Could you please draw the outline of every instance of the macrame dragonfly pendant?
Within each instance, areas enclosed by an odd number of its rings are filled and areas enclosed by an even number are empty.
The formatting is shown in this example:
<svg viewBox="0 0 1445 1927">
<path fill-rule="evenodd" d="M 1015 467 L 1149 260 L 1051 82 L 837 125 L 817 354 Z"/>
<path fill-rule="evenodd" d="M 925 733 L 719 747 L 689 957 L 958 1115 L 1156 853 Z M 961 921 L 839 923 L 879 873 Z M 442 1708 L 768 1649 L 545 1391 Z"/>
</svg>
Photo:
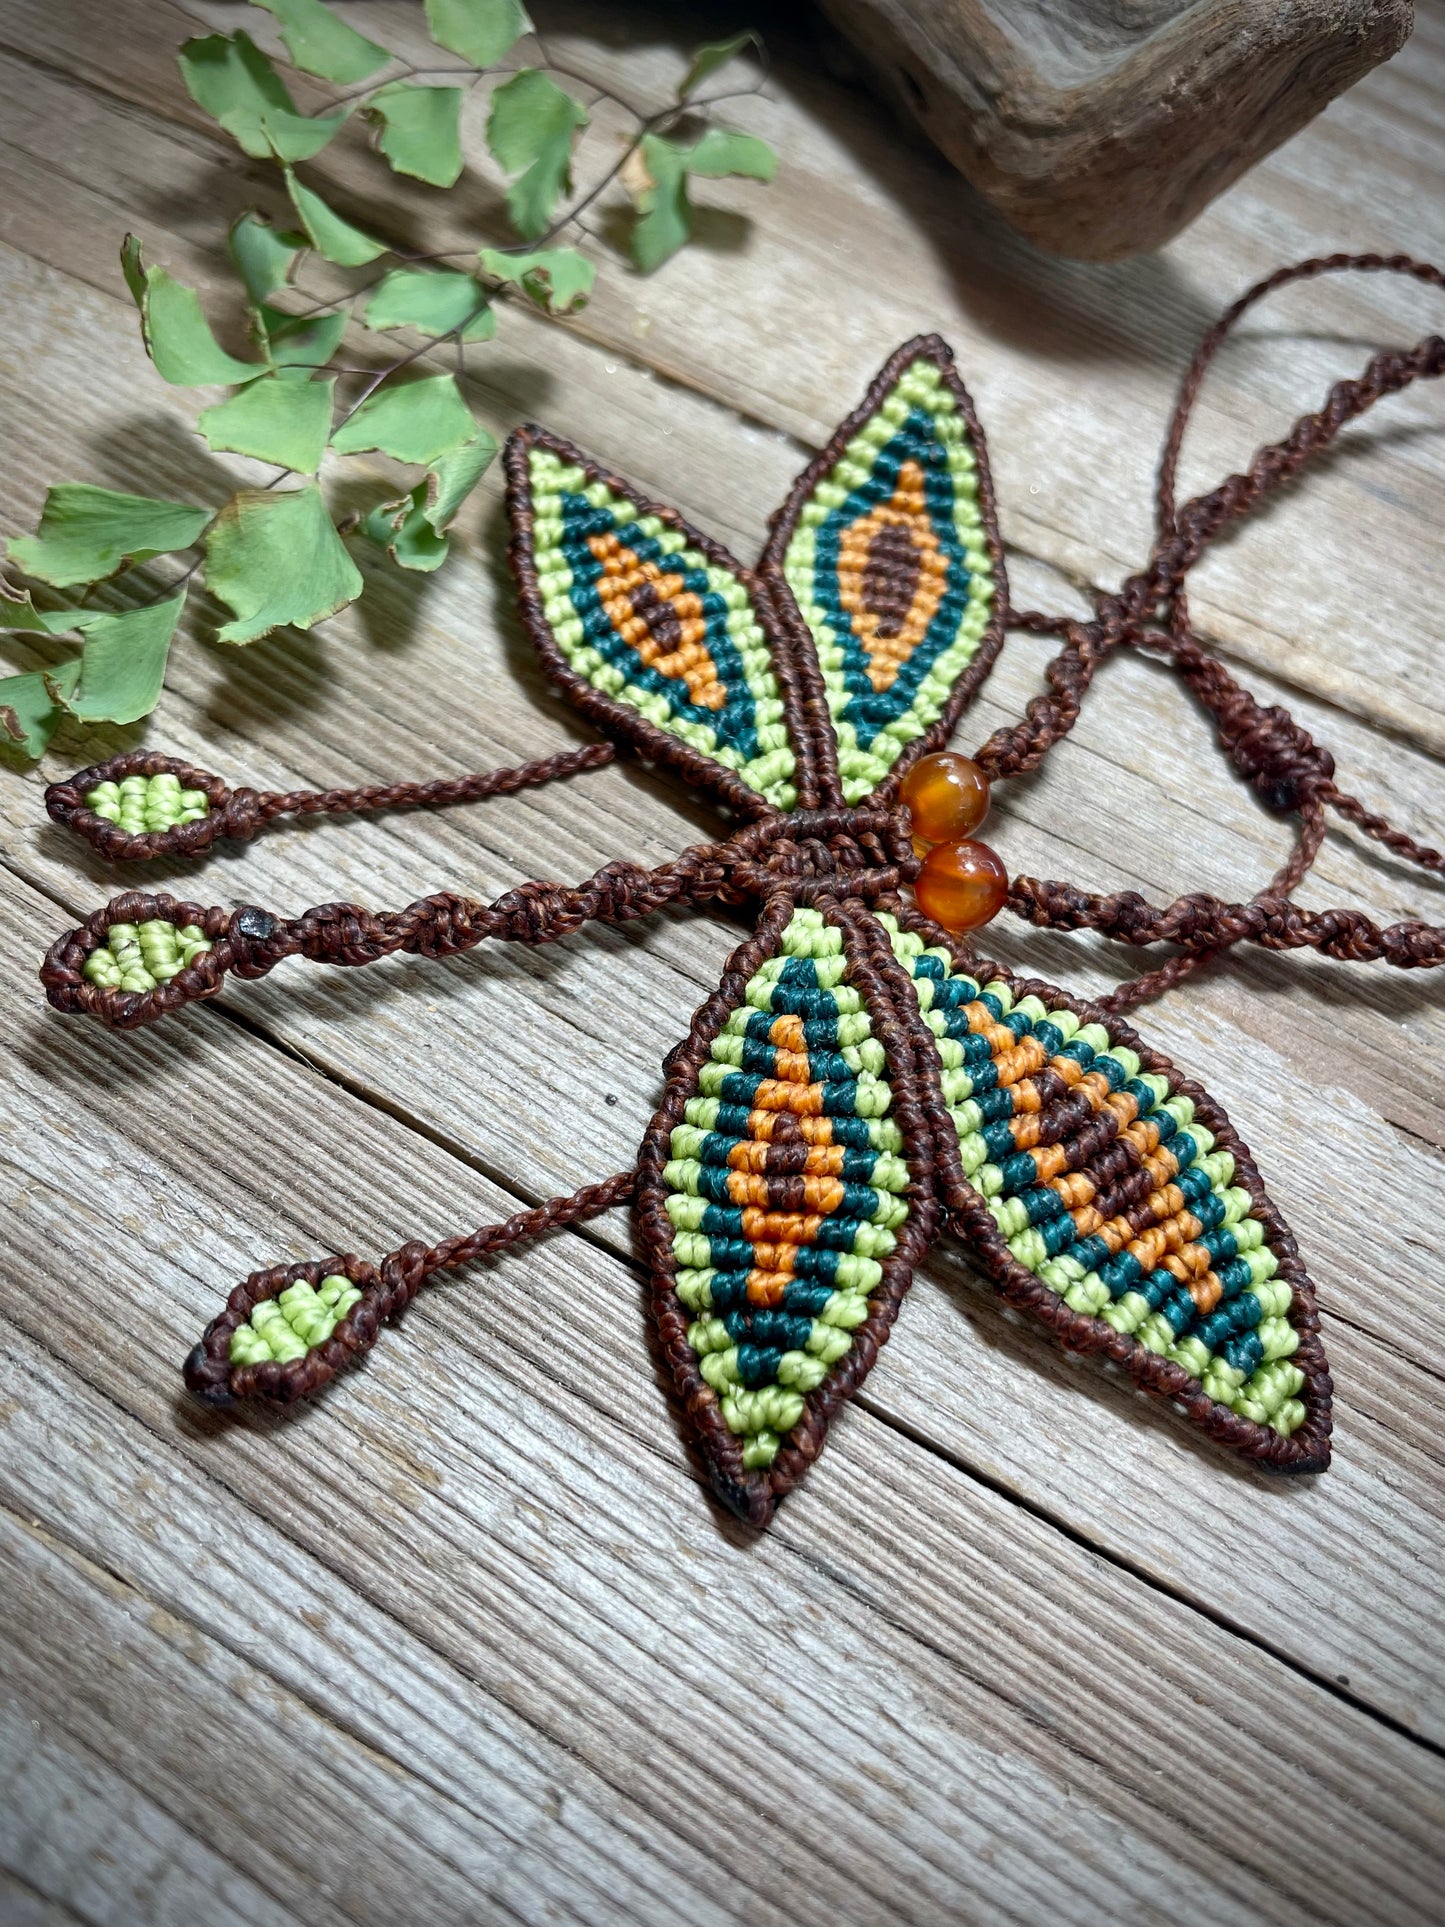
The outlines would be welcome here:
<svg viewBox="0 0 1445 1927">
<path fill-rule="evenodd" d="M 635 1173 L 432 1251 L 409 1245 L 377 1267 L 351 1257 L 257 1273 L 239 1288 L 186 1365 L 191 1388 L 216 1403 L 251 1395 L 289 1403 L 363 1353 L 431 1271 L 633 1196 L 661 1346 L 690 1430 L 721 1498 L 758 1525 L 819 1456 L 830 1421 L 872 1370 L 917 1267 L 940 1232 L 958 1236 L 1012 1304 L 1040 1319 L 1070 1348 L 1102 1354 L 1227 1444 L 1276 1469 L 1319 1471 L 1329 1461 L 1330 1389 L 1311 1288 L 1290 1235 L 1222 1108 L 1117 1018 L 1047 985 L 976 963 L 902 894 L 921 872 L 902 786 L 921 760 L 940 752 L 999 649 L 1008 599 L 983 435 L 945 344 L 931 337 L 905 345 L 791 491 L 755 571 L 548 432 L 520 429 L 506 455 L 521 618 L 551 677 L 599 729 L 710 792 L 744 822 L 734 835 L 650 874 L 614 864 L 577 892 L 530 885 L 489 907 L 438 897 L 388 920 L 334 905 L 292 922 L 135 895 L 120 898 L 52 951 L 44 975 L 53 1002 L 129 1025 L 298 953 L 354 964 L 404 948 L 440 955 L 495 935 L 547 941 L 594 915 L 619 920 L 672 900 L 758 902 L 758 920 L 672 1057 Z M 202 849 L 218 834 L 247 834 L 275 803 L 140 751 L 52 791 L 51 811 L 120 853 Z M 484 793 L 477 778 L 421 800 Z M 585 767 L 587 751 L 545 769 Z"/>
</svg>

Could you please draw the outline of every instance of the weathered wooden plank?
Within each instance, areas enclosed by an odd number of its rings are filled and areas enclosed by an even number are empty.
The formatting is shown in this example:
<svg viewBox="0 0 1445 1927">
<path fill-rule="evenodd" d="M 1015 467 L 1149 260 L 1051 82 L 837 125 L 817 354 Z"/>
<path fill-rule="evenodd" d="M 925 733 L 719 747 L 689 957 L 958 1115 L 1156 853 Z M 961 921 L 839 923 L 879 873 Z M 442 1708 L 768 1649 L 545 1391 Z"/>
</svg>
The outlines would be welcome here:
<svg viewBox="0 0 1445 1927">
<path fill-rule="evenodd" d="M 33 1005 L 32 956 L 69 913 L 155 871 L 109 872 L 38 822 L 38 779 L 6 773 L 0 787 L 8 856 L 55 904 L 27 898 L 5 948 L 25 1122 L 12 1173 L 17 1273 L 4 1304 L 29 1332 L 27 1442 L 16 1496 L 215 1649 L 210 1682 L 162 1680 L 164 1703 L 199 1705 L 241 1656 L 293 1721 L 265 1757 L 305 1756 L 321 1677 L 355 1737 L 425 1783 L 402 1820 L 450 1866 L 497 1868 L 566 1911 L 605 1863 L 595 1918 L 665 1914 L 668 1901 L 864 1918 L 1294 1918 L 1425 1920 L 1439 1885 L 1437 1763 L 1299 1675 L 1299 1668 L 1433 1738 L 1445 1731 L 1431 1575 L 1441 1558 L 1440 1289 L 1424 1247 L 1442 1199 L 1444 1029 L 1432 983 L 1266 959 L 1172 1000 L 1146 1023 L 1231 1104 L 1320 1276 L 1341 1407 L 1336 1468 L 1313 1488 L 1263 1485 L 1183 1438 L 1171 1419 L 1007 1321 L 958 1261 L 936 1264 L 817 1477 L 757 1549 L 705 1514 L 650 1374 L 620 1220 L 427 1297 L 359 1378 L 292 1423 L 198 1429 L 175 1403 L 173 1365 L 230 1280 L 258 1261 L 445 1230 L 625 1162 L 655 1098 L 658 1068 L 737 930 L 695 915 L 525 954 L 344 975 L 292 969 L 235 995 L 262 1040 L 202 1011 L 153 1038 L 115 1040 L 53 1022 Z M 1084 579 L 1137 559 L 1150 437 L 1211 286 L 1353 232 L 1388 240 L 1365 213 L 1436 178 L 1442 37 L 1433 9 L 1413 53 L 1327 120 L 1354 177 L 1301 141 L 1140 279 L 1057 271 L 941 203 L 927 164 L 889 156 L 846 96 L 784 63 L 781 103 L 743 108 L 803 172 L 746 201 L 759 226 L 725 263 L 693 251 L 687 281 L 620 282 L 576 330 L 513 320 L 473 395 L 494 426 L 539 413 L 751 555 L 768 509 L 897 330 L 942 323 L 979 372 L 1016 538 Z M 0 517 L 13 530 L 63 474 L 218 501 L 232 472 L 188 439 L 189 405 L 154 380 L 115 288 L 113 241 L 128 224 L 206 289 L 217 213 L 253 197 L 168 68 L 180 12 L 146 9 L 126 34 L 6 0 L 0 34 L 41 59 L 7 71 L 6 235 L 63 275 L 4 260 L 14 373 L 0 387 L 14 435 Z M 150 738 L 239 778 L 293 784 L 504 763 L 580 737 L 519 648 L 500 588 L 471 545 L 499 535 L 489 489 L 445 578 L 419 589 L 378 578 L 365 618 L 239 654 L 183 646 Z M 1386 438 L 1320 516 L 1319 492 L 1255 534 L 1223 551 L 1205 617 L 1243 651 L 1420 741 L 1440 736 L 1417 692 L 1433 584 L 1407 548 L 1440 470 L 1430 441 Z M 1071 745 L 1001 802 L 993 835 L 1014 867 L 1165 893 L 1195 882 L 1239 895 L 1285 848 L 1155 670 L 1118 664 Z M 447 883 L 491 893 L 529 874 L 581 875 L 616 853 L 660 858 L 712 826 L 708 813 L 632 769 L 480 809 L 277 836 L 183 879 L 194 894 L 291 908 L 343 894 L 387 903 Z M 1198 445 L 1201 479 L 1249 448 L 1291 362 L 1303 404 L 1341 364 L 1335 347 L 1235 355 Z M 1340 751 L 1344 777 L 1421 831 L 1438 811 L 1439 766 L 1310 701 L 1298 713 Z M 1430 913 L 1439 892 L 1347 843 L 1331 846 L 1304 900 Z M 1077 984 L 1103 981 L 1091 945 L 1004 934 L 999 946 Z M 103 1708 L 60 1767 L 119 1814 Z M 979 736 L 1029 693 L 1042 649 L 1017 643 L 976 716 Z M 786 247 L 826 353 L 764 312 Z M 1367 292 L 1299 306 L 1374 338 L 1394 303 Z M 1383 514 L 1388 539 L 1321 585 L 1316 557 Z M 137 1310 L 99 1364 L 109 1271 Z M 265 1037 L 310 1056 L 383 1116 L 282 1061 Z M 232 1570 L 212 1564 L 218 1505 L 246 1551 Z M 1058 605 L 1066 585 L 1019 568 L 1020 598 Z M 69 767 L 134 734 L 101 731 L 51 761 Z M 1068 1545 L 1011 1494 L 1151 1582 Z M 1343 618 L 1377 573 L 1398 573 L 1360 624 Z M 1352 631 L 1378 675 L 1368 688 L 1340 667 Z M 1104 485 L 1118 434 L 1131 505 Z M 610 55 L 578 38 L 557 43 L 602 74 Z M 1078 1652 L 1117 1655 L 1081 1692 Z M 1228 597 L 1274 635 L 1229 630 Z M 511 1858 L 494 1842 L 498 1811 L 520 1829 Z M 300 1596 L 346 1639 L 296 1620 Z M 1063 468 L 1082 499 L 1056 508 Z M 612 138 L 601 114 L 584 165 Z"/>
<path fill-rule="evenodd" d="M 14 1927 L 75 1927 L 79 1917 L 53 1899 L 42 1894 L 33 1885 L 0 1868 L 0 1916 Z"/>
<path fill-rule="evenodd" d="M 366 1400 L 330 1397 L 295 1421 L 193 1419 L 175 1407 L 168 1365 L 201 1290 L 186 1254 L 196 1221 L 216 1212 L 215 1248 L 259 1240 L 324 1241 L 338 1219 L 384 1236 L 401 1187 L 427 1212 L 496 1209 L 485 1180 L 248 1037 L 199 1038 L 63 1039 L 49 1058 L 49 1106 L 25 1096 L 27 1183 L 13 1210 L 15 1263 L 2 1308 L 15 1326 L 4 1470 L 48 1531 L 220 1646 L 220 1678 L 243 1658 L 373 1746 L 421 1729 L 428 1777 L 450 1762 L 404 1677 L 379 1697 L 372 1646 L 392 1642 L 404 1667 L 417 1642 L 611 1783 L 684 1853 L 721 1857 L 717 1897 L 726 1914 L 743 1884 L 792 1914 L 808 1903 L 844 1920 L 963 1918 L 1295 1919 L 1304 1893 L 1323 1920 L 1428 1919 L 1445 1777 L 1433 1757 L 1192 1612 L 1093 1556 L 861 1411 L 839 1428 L 828 1469 L 760 1541 L 712 1515 L 689 1471 L 642 1343 L 636 1284 L 609 1255 L 575 1237 L 422 1302 L 369 1369 Z M 218 1142 L 245 1132 L 264 1071 L 270 1154 L 262 1172 L 218 1171 L 186 1122 L 201 1113 Z M 107 1301 L 78 1197 L 104 1199 L 110 1280 L 134 1308 L 96 1357 Z M 321 1147 L 344 1134 L 355 1158 L 335 1175 L 322 1173 Z M 339 1615 L 343 1640 L 301 1617 L 305 1608 Z"/>
<path fill-rule="evenodd" d="M 101 1761 L 54 1729 L 53 1700 L 30 1689 L 32 1680 L 6 1678 L 7 1692 L 24 1696 L 0 1711 L 0 1855 L 22 1885 L 20 1905 L 2 1915 L 7 1922 L 25 1923 L 27 1899 L 33 1920 L 46 1924 L 73 1920 L 146 1923 L 146 1927 L 189 1927 L 200 1918 L 224 1927 L 286 1927 L 305 1918 L 333 1921 L 344 1919 L 313 1895 L 314 1912 L 295 1913 L 279 1904 L 264 1886 L 243 1876 L 180 1823 L 125 1772 Z M 10 1908 L 12 1882 L 0 1886 L 0 1904 Z M 103 1667 L 103 1653 L 88 1648 L 91 1665 Z M 8 1572 L 4 1599 L 10 1601 L 16 1576 Z"/>
<path fill-rule="evenodd" d="M 1194 1 L 1125 13 L 1089 0 L 996 8 L 983 0 L 827 0 L 826 14 L 857 47 L 862 77 L 889 98 L 904 121 L 914 121 L 1001 213 L 1041 246 L 1086 259 L 1111 259 L 1156 247 L 1176 235 L 1211 199 L 1404 42 L 1412 26 L 1412 4 L 1358 8 L 1318 2 L 1282 13 Z"/>
<path fill-rule="evenodd" d="M 21 1487 L 27 1508 L 45 1507 L 61 1537 L 0 1511 L 9 1582 L 1 1610 L 11 1662 L 9 1685 L 43 1731 L 146 1790 L 146 1798 L 202 1850 L 177 1856 L 172 1905 L 176 1919 L 213 1918 L 193 1862 L 221 1863 L 239 1920 L 673 1920 L 680 1905 L 700 1921 L 727 1918 L 668 1856 L 643 1845 L 625 1810 L 599 1825 L 612 1791 L 599 1784 L 579 1801 L 576 1773 L 520 1721 L 526 1751 L 507 1740 L 495 1706 L 395 1625 L 367 1638 L 379 1615 L 330 1577 L 276 1535 L 252 1527 L 244 1558 L 229 1529 L 230 1495 L 202 1485 L 182 1498 L 185 1473 L 137 1426 L 117 1453 L 103 1492 L 134 1538 L 124 1565 L 141 1583 L 116 1578 L 66 1541 L 113 1552 L 96 1489 L 76 1493 L 72 1467 L 94 1454 L 88 1433 L 102 1425 L 115 1446 L 113 1418 L 102 1401 L 76 1401 L 46 1355 L 12 1348 L 4 1363 L 16 1449 L 55 1452 L 56 1479 L 32 1472 Z M 155 1507 L 163 1490 L 168 1510 L 185 1509 L 190 1603 L 205 1621 L 178 1615 L 145 1588 L 146 1568 L 157 1567 L 175 1592 L 176 1533 Z M 20 1730 L 2 1750 L 33 1779 L 41 1775 Z M 151 1922 L 141 1895 L 103 1917 Z M 333 1702 L 327 1676 L 341 1675 L 342 1689 Z"/>
<path fill-rule="evenodd" d="M 1007 537 L 1079 577 L 1108 580 L 1144 557 L 1153 464 L 1172 389 L 1205 322 L 1250 277 L 1296 255 L 1356 242 L 1445 255 L 1445 153 L 1422 132 L 1445 84 L 1445 22 L 1426 7 L 1414 42 L 1223 198 L 1159 257 L 1095 269 L 1040 257 L 967 197 L 941 162 L 899 147 L 874 107 L 783 52 L 772 101 L 739 103 L 738 116 L 785 148 L 787 166 L 768 194 L 721 189 L 722 201 L 748 210 L 736 247 L 697 250 L 647 282 L 606 276 L 592 307 L 572 332 L 817 445 L 891 344 L 920 328 L 941 328 L 954 339 L 992 435 Z M 1374 452 L 1320 469 L 1306 495 L 1225 546 L 1200 569 L 1196 615 L 1243 657 L 1426 744 L 1445 745 L 1445 715 L 1423 647 L 1437 599 L 1428 542 L 1445 498 L 1445 465 L 1422 427 L 1437 419 L 1429 396 L 1397 400 L 1381 427 L 1356 433 Z M 1233 353 L 1212 385 L 1186 475 L 1210 481 L 1320 396 L 1351 360 L 1332 335 L 1380 343 L 1437 325 L 1439 302 L 1398 287 L 1369 284 L 1296 293 L 1262 324 L 1262 345 Z M 187 182 L 170 204 L 208 212 L 181 217 L 210 249 L 214 206 L 240 204 L 252 191 L 251 168 L 209 163 L 222 150 L 177 84 L 169 54 L 188 14 L 156 8 L 114 71 L 94 52 L 100 35 L 58 36 L 38 0 L 7 0 L 8 39 L 146 110 L 146 140 L 170 147 L 165 175 Z M 475 192 L 437 209 L 427 191 L 377 177 L 348 134 L 315 163 L 317 176 L 421 246 L 476 245 L 494 218 L 496 195 L 483 167 Z M 553 40 L 573 68 L 663 99 L 681 58 L 664 44 L 620 49 L 590 39 L 584 10 L 555 9 Z M 416 15 L 385 4 L 367 11 L 374 31 L 401 48 L 416 41 Z M 604 168 L 615 154 L 616 111 L 601 105 L 580 164 Z M 774 314 L 778 288 L 808 288 L 815 329 Z M 38 202 L 46 258 L 72 245 Z M 1369 677 L 1342 665 L 1339 637 L 1355 637 Z M 105 247 L 91 250 L 91 273 L 118 284 Z M 231 11 L 195 5 L 188 16 L 231 26 Z M 83 133 L 100 111 L 93 95 L 73 118 Z M 1285 546 L 1276 537 L 1282 514 L 1301 532 Z"/>
</svg>

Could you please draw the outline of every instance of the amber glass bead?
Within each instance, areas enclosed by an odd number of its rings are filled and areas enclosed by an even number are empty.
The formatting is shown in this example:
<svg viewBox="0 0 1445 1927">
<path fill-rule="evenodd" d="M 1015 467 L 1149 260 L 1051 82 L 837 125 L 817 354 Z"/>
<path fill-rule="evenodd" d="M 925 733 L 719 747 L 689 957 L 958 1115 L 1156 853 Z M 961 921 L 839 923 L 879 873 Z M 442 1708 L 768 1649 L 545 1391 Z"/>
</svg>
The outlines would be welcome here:
<svg viewBox="0 0 1445 1927">
<path fill-rule="evenodd" d="M 989 846 L 978 841 L 966 840 L 938 844 L 926 856 L 913 889 L 920 911 L 952 934 L 960 934 L 988 924 L 1002 908 L 1008 895 L 1009 876 L 1001 860 Z"/>
<path fill-rule="evenodd" d="M 899 801 L 909 813 L 916 843 L 935 844 L 969 837 L 983 822 L 989 809 L 989 782 L 981 768 L 969 758 L 951 751 L 922 757 L 909 771 L 900 786 Z"/>
</svg>

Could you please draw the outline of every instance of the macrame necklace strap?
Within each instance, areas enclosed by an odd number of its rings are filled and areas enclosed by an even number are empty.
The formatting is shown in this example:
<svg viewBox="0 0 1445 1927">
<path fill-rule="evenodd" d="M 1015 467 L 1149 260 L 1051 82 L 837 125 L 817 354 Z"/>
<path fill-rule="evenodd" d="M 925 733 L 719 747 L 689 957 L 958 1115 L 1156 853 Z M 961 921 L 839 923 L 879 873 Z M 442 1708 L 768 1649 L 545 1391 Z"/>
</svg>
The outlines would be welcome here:
<svg viewBox="0 0 1445 1927">
<path fill-rule="evenodd" d="M 1214 719 L 1223 750 L 1269 808 L 1299 815 L 1298 843 L 1274 877 L 1244 903 L 1192 892 L 1159 909 L 1134 893 L 1090 893 L 1069 882 L 1014 878 L 1006 905 L 1032 925 L 1092 932 L 1137 946 L 1170 944 L 1178 953 L 1102 1001 L 1116 1012 L 1146 1000 L 1242 940 L 1274 949 L 1315 948 L 1332 958 L 1426 968 L 1445 961 L 1445 931 L 1417 919 L 1382 927 L 1354 910 L 1300 911 L 1289 900 L 1320 851 L 1329 807 L 1396 855 L 1441 875 L 1445 859 L 1335 785 L 1333 757 L 1282 706 L 1260 704 L 1190 626 L 1185 579 L 1208 545 L 1331 445 L 1347 423 L 1416 380 L 1445 374 L 1445 340 L 1431 335 L 1409 350 L 1384 352 L 1219 486 L 1177 506 L 1176 481 L 1183 440 L 1205 375 L 1226 336 L 1256 303 L 1284 286 L 1343 271 L 1390 273 L 1445 287 L 1445 271 L 1405 256 L 1331 254 L 1275 272 L 1237 299 L 1204 338 L 1182 382 L 1165 441 L 1157 493 L 1158 528 L 1150 563 L 1115 591 L 1097 593 L 1095 617 L 1086 620 L 1009 607 L 1005 583 L 994 631 L 961 681 L 972 699 L 1009 627 L 1061 637 L 1062 645 L 1020 722 L 995 730 L 974 758 L 991 780 L 1030 773 L 1074 726 L 1098 668 L 1116 648 L 1139 647 L 1171 663 Z M 592 920 L 623 922 L 674 901 L 741 900 L 787 876 L 806 893 L 828 877 L 870 897 L 914 880 L 918 870 L 900 816 L 887 814 L 897 782 L 880 785 L 873 828 L 835 802 L 812 860 L 774 848 L 785 813 L 747 791 L 751 824 L 726 843 L 702 846 L 653 871 L 614 862 L 581 886 L 531 883 L 488 904 L 446 893 L 388 913 L 329 903 L 287 920 L 250 906 L 234 912 L 133 892 L 119 898 L 52 947 L 41 974 L 52 1002 L 129 1028 L 217 990 L 225 972 L 259 976 L 290 955 L 354 965 L 404 951 L 440 957 L 490 938 L 549 943 Z M 133 751 L 50 788 L 47 809 L 115 860 L 200 855 L 221 837 L 245 839 L 281 815 L 440 806 L 515 791 L 612 762 L 619 750 L 608 741 L 504 770 L 430 782 L 289 793 L 231 789 L 209 772 L 150 751 Z M 793 646 L 776 660 L 787 715 L 826 716 L 827 698 L 791 602 L 766 557 L 764 571 L 742 587 L 792 633 Z M 808 806 L 836 785 L 836 770 L 817 761 L 817 726 L 798 735 L 797 800 Z M 726 560 L 707 544 L 696 562 Z"/>
<path fill-rule="evenodd" d="M 217 992 L 227 975 L 257 979 L 293 956 L 331 965 L 359 967 L 403 952 L 435 959 L 456 954 L 490 939 L 539 945 L 559 941 L 590 922 L 624 924 L 674 903 L 745 902 L 786 881 L 800 901 L 837 889 L 841 877 L 852 895 L 869 901 L 894 892 L 917 874 L 906 812 L 837 808 L 758 818 L 725 841 L 695 846 L 653 870 L 614 860 L 578 886 L 530 881 L 489 903 L 447 891 L 418 899 L 398 911 L 373 911 L 355 904 L 329 902 L 287 919 L 252 904 L 230 910 L 139 891 L 122 894 L 52 946 L 39 973 L 51 1004 L 65 1012 L 97 1015 L 116 1029 L 134 1029 Z"/>
<path fill-rule="evenodd" d="M 1336 272 L 1394 273 L 1445 288 L 1445 271 L 1404 255 L 1334 254 L 1285 267 L 1245 292 L 1206 334 L 1183 381 L 1167 433 L 1156 496 L 1158 530 L 1150 565 L 1112 593 L 1099 593 L 1092 622 L 1010 610 L 1008 626 L 1063 636 L 1065 645 L 1044 671 L 1050 692 L 1030 702 L 1023 722 L 995 730 L 975 759 L 994 778 L 1030 772 L 1073 727 L 1098 667 L 1116 647 L 1134 646 L 1173 661 L 1195 695 L 1213 714 L 1222 748 L 1270 809 L 1297 813 L 1301 820 L 1297 846 L 1273 878 L 1248 903 L 1227 903 L 1206 894 L 1188 894 L 1160 910 L 1132 892 L 1095 894 L 1066 883 L 1015 878 L 1008 907 L 1035 926 L 1093 932 L 1138 946 L 1170 942 L 1185 952 L 1102 999 L 1103 1007 L 1119 1012 L 1158 994 L 1237 942 L 1248 940 L 1276 950 L 1311 947 L 1342 961 L 1385 961 L 1406 969 L 1445 963 L 1445 931 L 1413 919 L 1382 929 L 1357 911 L 1302 912 L 1288 901 L 1319 853 L 1329 807 L 1397 855 L 1437 874 L 1445 874 L 1445 856 L 1394 827 L 1334 783 L 1334 758 L 1281 706 L 1259 704 L 1190 627 L 1185 579 L 1210 542 L 1331 446 L 1345 425 L 1387 396 L 1445 372 L 1445 339 L 1432 334 L 1408 350 L 1377 353 L 1359 377 L 1336 384 L 1323 408 L 1301 417 L 1286 438 L 1258 450 L 1248 468 L 1176 509 L 1176 479 L 1185 434 L 1204 378 L 1226 336 L 1253 306 L 1282 287 Z"/>
</svg>

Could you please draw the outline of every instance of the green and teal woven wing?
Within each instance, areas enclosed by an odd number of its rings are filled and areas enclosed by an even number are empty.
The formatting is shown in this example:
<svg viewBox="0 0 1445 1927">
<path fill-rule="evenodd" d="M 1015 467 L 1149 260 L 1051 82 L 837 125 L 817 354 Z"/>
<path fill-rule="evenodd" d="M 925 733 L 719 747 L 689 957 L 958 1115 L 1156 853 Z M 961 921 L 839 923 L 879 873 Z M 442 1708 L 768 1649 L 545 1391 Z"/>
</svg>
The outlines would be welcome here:
<svg viewBox="0 0 1445 1927">
<path fill-rule="evenodd" d="M 549 675 L 593 722 L 749 814 L 790 809 L 799 801 L 801 710 L 790 661 L 774 646 L 777 629 L 764 587 L 728 553 L 669 509 L 652 503 L 557 436 L 530 425 L 512 435 L 506 457 L 513 568 L 518 580 L 521 617 Z"/>
<path fill-rule="evenodd" d="M 940 1135 L 935 1180 L 952 1227 L 1015 1305 L 1042 1319 L 1070 1349 L 1103 1353 L 1149 1389 L 1167 1396 L 1221 1440 L 1280 1470 L 1320 1470 L 1329 1462 L 1331 1389 L 1311 1286 L 1292 1238 L 1222 1107 L 1120 1019 L 1047 985 L 968 963 L 942 932 L 921 918 L 884 919 L 897 957 L 909 972 L 935 1048 L 940 1095 L 954 1130 Z"/>
<path fill-rule="evenodd" d="M 943 745 L 1000 647 L 1007 593 L 984 435 L 946 343 L 931 335 L 908 342 L 887 361 L 859 406 L 800 477 L 777 516 L 758 571 L 774 587 L 785 614 L 805 629 L 816 649 L 835 731 L 843 796 L 851 804 L 880 792 L 882 801 L 916 758 Z"/>
<path fill-rule="evenodd" d="M 935 1227 L 932 1150 L 925 1115 L 903 1095 L 915 1088 L 914 1049 L 896 1008 L 901 973 L 882 969 L 867 936 L 878 922 L 861 904 L 803 907 L 780 895 L 766 904 L 757 934 L 738 950 L 672 1063 L 663 1103 L 644 1140 L 638 1167 L 637 1222 L 654 1271 L 653 1306 L 659 1333 L 687 1419 L 719 1495 L 738 1513 L 761 1525 L 817 1456 L 832 1416 L 869 1372 Z"/>
<path fill-rule="evenodd" d="M 760 1525 L 819 1455 L 831 1420 L 867 1377 L 940 1220 L 964 1241 L 1012 1303 L 1043 1321 L 1068 1348 L 1103 1354 L 1226 1443 L 1277 1469 L 1315 1471 L 1328 1464 L 1331 1394 L 1311 1288 L 1291 1238 L 1223 1110 L 1115 1017 L 992 966 L 973 972 L 924 919 L 841 899 L 804 907 L 782 894 L 767 903 L 757 934 L 737 952 L 672 1063 L 663 1104 L 642 1144 L 636 1193 L 640 1232 L 653 1269 L 653 1310 L 682 1407 L 717 1491 L 736 1512 Z"/>
</svg>

